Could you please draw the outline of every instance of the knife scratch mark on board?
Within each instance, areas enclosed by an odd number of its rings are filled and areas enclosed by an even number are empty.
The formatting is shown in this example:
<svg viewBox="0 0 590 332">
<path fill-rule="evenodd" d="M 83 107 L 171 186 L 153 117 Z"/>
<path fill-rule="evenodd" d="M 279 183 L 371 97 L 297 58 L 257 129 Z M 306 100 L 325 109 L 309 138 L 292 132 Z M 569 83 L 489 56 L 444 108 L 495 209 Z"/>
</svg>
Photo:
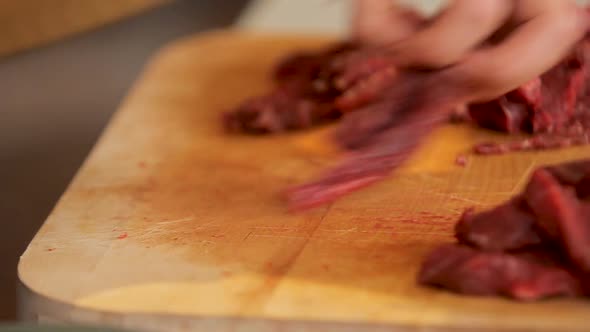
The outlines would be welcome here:
<svg viewBox="0 0 590 332">
<path fill-rule="evenodd" d="M 196 218 L 193 216 L 189 216 L 191 217 L 180 218 L 182 219 L 170 220 L 166 220 L 158 222 L 155 224 L 162 225 L 171 224 L 185 222 L 192 221 Z"/>
<path fill-rule="evenodd" d="M 171 233 L 172 232 L 167 226 L 174 224 L 185 222 L 189 222 L 195 220 L 193 216 L 174 220 L 166 220 L 159 222 L 154 223 L 145 229 L 145 231 L 136 236 L 140 239 L 144 239 L 150 236 L 161 234 Z M 203 224 L 195 223 L 191 231 L 200 231 L 213 229 L 216 225 L 216 221 L 209 221 L 211 222 L 201 223 Z"/>
</svg>

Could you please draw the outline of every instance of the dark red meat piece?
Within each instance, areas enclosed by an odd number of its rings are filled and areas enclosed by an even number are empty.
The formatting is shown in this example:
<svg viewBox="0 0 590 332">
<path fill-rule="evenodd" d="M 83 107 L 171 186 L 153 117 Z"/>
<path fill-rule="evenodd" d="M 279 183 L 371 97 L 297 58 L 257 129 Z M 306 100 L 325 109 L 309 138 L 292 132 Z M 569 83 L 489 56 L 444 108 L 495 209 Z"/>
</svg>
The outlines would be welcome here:
<svg viewBox="0 0 590 332">
<path fill-rule="evenodd" d="M 340 118 L 340 113 L 335 106 L 334 99 L 342 93 L 334 87 L 332 81 L 332 72 L 326 69 L 340 56 L 356 50 L 357 46 L 351 43 L 341 43 L 319 53 L 312 53 L 296 54 L 288 57 L 278 64 L 273 76 L 277 85 L 272 91 L 264 95 L 248 99 L 235 109 L 224 114 L 223 119 L 225 127 L 228 131 L 255 134 L 264 134 L 303 129 Z"/>
<path fill-rule="evenodd" d="M 396 87 L 388 91 L 388 95 L 379 103 L 347 115 L 343 120 L 338 131 L 338 142 L 353 152 L 343 163 L 327 172 L 317 180 L 305 185 L 294 188 L 286 193 L 291 209 L 297 210 L 309 208 L 333 201 L 338 198 L 382 179 L 406 161 L 411 154 L 428 135 L 442 122 L 446 121 L 453 98 L 451 93 L 443 94 L 433 85 L 438 81 L 429 74 L 407 73 Z"/>
<path fill-rule="evenodd" d="M 582 199 L 586 199 L 590 198 L 590 160 L 580 160 L 562 164 L 546 167 L 546 170 L 550 172 L 560 184 L 565 185 L 573 186 L 575 187 L 578 198 Z"/>
<path fill-rule="evenodd" d="M 331 62 L 343 55 L 357 50 L 358 46 L 353 43 L 347 42 L 342 42 L 329 47 L 322 51 L 316 53 L 312 52 L 293 54 L 286 57 L 279 62 L 276 67 L 273 74 L 274 79 L 278 82 L 283 82 L 302 78 L 311 79 L 322 75 L 320 72 L 324 71 L 327 66 L 330 66 Z"/>
<path fill-rule="evenodd" d="M 518 197 L 499 206 L 491 210 L 476 214 L 471 209 L 464 212 L 455 228 L 456 236 L 460 243 L 466 244 L 483 250 L 492 251 L 502 251 L 520 249 L 533 245 L 537 245 L 541 243 L 542 239 L 536 227 L 535 220 L 535 216 L 530 212 L 522 198 Z"/>
<path fill-rule="evenodd" d="M 586 86 L 585 82 L 588 77 L 586 55 L 589 51 L 587 42 L 581 42 L 570 57 L 544 74 L 538 79 L 532 81 L 496 100 L 491 101 L 482 105 L 475 105 L 471 108 L 470 113 L 476 123 L 482 126 L 511 133 L 521 131 L 528 131 L 534 133 L 551 133 L 559 131 L 568 126 L 576 115 L 577 103 Z"/>
<path fill-rule="evenodd" d="M 590 181 L 590 159 L 549 166 L 535 170 L 523 193 L 493 209 L 476 214 L 472 209 L 465 211 L 456 226 L 456 234 L 459 244 L 443 246 L 437 249 L 424 261 L 419 276 L 419 283 L 441 287 L 460 293 L 478 295 L 502 295 L 521 300 L 535 300 L 551 296 L 590 296 L 590 201 L 586 200 Z"/>
<path fill-rule="evenodd" d="M 441 287 L 458 293 L 481 296 L 490 296 L 497 295 L 511 297 L 519 300 L 528 301 L 557 296 L 574 296 L 582 294 L 582 291 L 579 280 L 562 267 L 541 264 L 534 260 L 529 260 L 526 255 L 520 255 L 501 253 L 481 252 L 468 247 L 456 245 L 444 245 L 434 250 L 426 259 L 418 275 L 418 281 L 422 284 Z"/>
<path fill-rule="evenodd" d="M 239 132 L 245 132 L 253 134 L 261 134 L 279 132 L 297 129 L 307 128 L 314 125 L 338 118 L 341 114 L 336 111 L 330 103 L 323 103 L 312 99 L 293 97 L 289 92 L 281 91 L 277 91 L 266 96 L 254 98 L 245 102 L 237 109 L 233 112 L 224 114 L 224 125 L 228 131 Z"/>
<path fill-rule="evenodd" d="M 572 263 L 581 271 L 585 273 L 590 273 L 590 203 L 580 201 L 573 187 L 562 186 L 549 171 L 542 169 L 535 171 L 525 191 L 524 197 L 537 219 L 537 223 L 553 240 L 558 242 Z"/>
<path fill-rule="evenodd" d="M 284 82 L 296 79 L 300 79 L 302 77 L 308 77 L 313 76 L 315 72 L 321 64 L 322 58 L 323 57 L 312 54 L 303 53 L 301 54 L 294 54 L 285 58 L 279 63 L 275 69 L 273 77 L 278 82 Z"/>
<path fill-rule="evenodd" d="M 495 100 L 485 103 L 469 105 L 469 114 L 476 124 L 487 128 L 510 133 L 515 133 L 526 130 L 531 127 L 531 122 L 530 118 L 531 109 L 539 108 L 542 101 L 541 91 L 542 87 L 541 79 L 537 78 L 527 83 L 513 91 Z"/>
<path fill-rule="evenodd" d="M 571 185 L 575 186 L 586 176 L 590 175 L 590 160 L 579 160 L 570 162 L 556 165 L 552 165 L 544 168 L 554 176 L 556 180 L 560 182 L 560 184 L 565 185 Z"/>
<path fill-rule="evenodd" d="M 588 174 L 577 183 L 576 188 L 576 192 L 579 198 L 582 199 L 586 200 L 590 199 L 590 174 Z"/>
<path fill-rule="evenodd" d="M 586 73 L 585 65 L 581 59 L 570 59 L 565 61 L 548 72 L 542 75 L 541 101 L 539 105 L 534 105 L 531 114 L 532 132 L 553 132 L 567 125 L 575 115 L 577 98 L 583 87 Z"/>
<path fill-rule="evenodd" d="M 338 119 L 343 111 L 353 110 L 368 104 L 380 98 L 382 94 L 396 82 L 397 72 L 388 57 L 378 50 L 363 50 L 353 43 L 342 43 L 321 52 L 295 54 L 286 58 L 278 64 L 273 75 L 277 85 L 275 89 L 268 94 L 247 100 L 235 109 L 224 114 L 224 125 L 229 131 L 256 134 L 264 134 L 303 129 Z"/>
<path fill-rule="evenodd" d="M 505 95 L 497 100 L 491 102 L 480 104 L 475 104 L 470 106 L 470 115 L 475 121 L 480 126 L 510 133 L 516 133 L 522 131 L 525 127 L 525 122 L 528 116 L 528 109 L 526 104 L 510 101 Z"/>
<path fill-rule="evenodd" d="M 497 99 L 481 105 L 473 105 L 470 109 L 470 115 L 473 121 L 481 126 L 510 133 L 521 131 L 533 133 L 533 137 L 506 143 L 487 142 L 477 145 L 474 149 L 475 153 L 482 154 L 496 154 L 514 151 L 537 150 L 561 148 L 590 143 L 590 122 L 588 118 L 590 107 L 590 60 L 590 44 L 588 39 L 579 43 L 570 56 L 536 80 L 532 81 L 516 90 Z"/>
<path fill-rule="evenodd" d="M 511 101 L 522 103 L 532 108 L 539 107 L 542 101 L 542 82 L 541 78 L 535 78 L 518 88 L 511 92 L 510 91 L 507 95 Z"/>
</svg>

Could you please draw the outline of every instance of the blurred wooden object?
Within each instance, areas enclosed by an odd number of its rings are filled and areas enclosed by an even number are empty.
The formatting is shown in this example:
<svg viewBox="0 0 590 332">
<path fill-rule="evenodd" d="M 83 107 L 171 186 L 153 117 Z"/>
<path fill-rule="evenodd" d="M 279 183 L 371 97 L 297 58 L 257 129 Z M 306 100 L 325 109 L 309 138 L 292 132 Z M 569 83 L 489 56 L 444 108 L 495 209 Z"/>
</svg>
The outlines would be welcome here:
<svg viewBox="0 0 590 332">
<path fill-rule="evenodd" d="M 25 0 L 0 0 L 0 56 L 6 55 L 39 46 L 116 21 L 171 1 L 168 0 Z"/>
</svg>

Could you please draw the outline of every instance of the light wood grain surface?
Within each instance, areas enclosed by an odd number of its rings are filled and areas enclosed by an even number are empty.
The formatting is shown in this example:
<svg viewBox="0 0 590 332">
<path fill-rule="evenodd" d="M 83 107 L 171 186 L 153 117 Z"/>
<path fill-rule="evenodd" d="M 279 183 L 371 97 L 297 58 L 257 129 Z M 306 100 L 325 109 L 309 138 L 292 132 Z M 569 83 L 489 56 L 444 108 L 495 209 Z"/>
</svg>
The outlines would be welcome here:
<svg viewBox="0 0 590 332">
<path fill-rule="evenodd" d="M 415 285 L 414 278 L 422 258 L 433 246 L 452 241 L 452 228 L 460 212 L 468 206 L 485 207 L 499 202 L 519 191 L 533 168 L 542 164 L 590 156 L 588 147 L 541 153 L 525 153 L 493 157 L 470 157 L 466 168 L 453 165 L 456 154 L 467 151 L 475 141 L 503 136 L 462 126 L 448 126 L 440 129 L 421 150 L 395 177 L 323 208 L 301 214 L 288 215 L 278 193 L 287 186 L 303 182 L 336 160 L 338 155 L 328 142 L 329 128 L 274 137 L 225 136 L 219 128 L 219 114 L 247 97 L 269 89 L 268 73 L 271 65 L 281 56 L 293 50 L 323 46 L 327 39 L 292 36 L 270 36 L 228 32 L 219 32 L 176 43 L 162 51 L 148 67 L 65 194 L 21 258 L 18 276 L 33 296 L 86 312 L 84 319 L 69 315 L 68 320 L 100 321 L 107 314 L 119 317 L 109 323 L 152 330 L 174 330 L 181 327 L 146 326 L 133 315 L 180 317 L 195 322 L 205 319 L 217 319 L 217 324 L 207 325 L 207 331 L 261 331 L 259 321 L 281 321 L 282 327 L 299 326 L 292 331 L 311 331 L 326 324 L 339 331 L 353 325 L 358 332 L 375 326 L 396 327 L 400 330 L 428 329 L 523 330 L 584 330 L 590 313 L 590 303 L 579 300 L 552 300 L 527 305 L 506 300 L 463 297 Z"/>
<path fill-rule="evenodd" d="M 170 2 L 170 0 L 27 0 L 0 0 L 0 56 L 6 55 L 43 45 L 114 22 Z"/>
</svg>

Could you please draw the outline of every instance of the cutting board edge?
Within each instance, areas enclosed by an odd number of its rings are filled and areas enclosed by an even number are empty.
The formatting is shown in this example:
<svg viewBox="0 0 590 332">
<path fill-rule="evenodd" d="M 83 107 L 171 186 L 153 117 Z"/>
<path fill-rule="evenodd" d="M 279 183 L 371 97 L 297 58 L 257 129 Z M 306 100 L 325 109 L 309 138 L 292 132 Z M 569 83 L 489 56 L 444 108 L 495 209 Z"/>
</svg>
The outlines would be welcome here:
<svg viewBox="0 0 590 332">
<path fill-rule="evenodd" d="M 20 281 L 18 289 L 20 321 L 42 323 L 46 322 L 70 325 L 74 324 L 95 325 L 106 327 L 130 329 L 144 331 L 184 331 L 189 330 L 215 332 L 233 331 L 238 327 L 240 331 L 249 332 L 305 331 L 346 332 L 440 332 L 466 332 L 476 328 L 482 332 L 533 332 L 535 329 L 498 329 L 497 327 L 485 328 L 478 326 L 469 327 L 465 326 L 437 326 L 383 323 L 322 321 L 318 320 L 297 320 L 224 316 L 201 316 L 163 313 L 139 312 L 129 312 L 123 313 L 115 311 L 98 310 L 68 303 L 36 292 Z"/>
</svg>

